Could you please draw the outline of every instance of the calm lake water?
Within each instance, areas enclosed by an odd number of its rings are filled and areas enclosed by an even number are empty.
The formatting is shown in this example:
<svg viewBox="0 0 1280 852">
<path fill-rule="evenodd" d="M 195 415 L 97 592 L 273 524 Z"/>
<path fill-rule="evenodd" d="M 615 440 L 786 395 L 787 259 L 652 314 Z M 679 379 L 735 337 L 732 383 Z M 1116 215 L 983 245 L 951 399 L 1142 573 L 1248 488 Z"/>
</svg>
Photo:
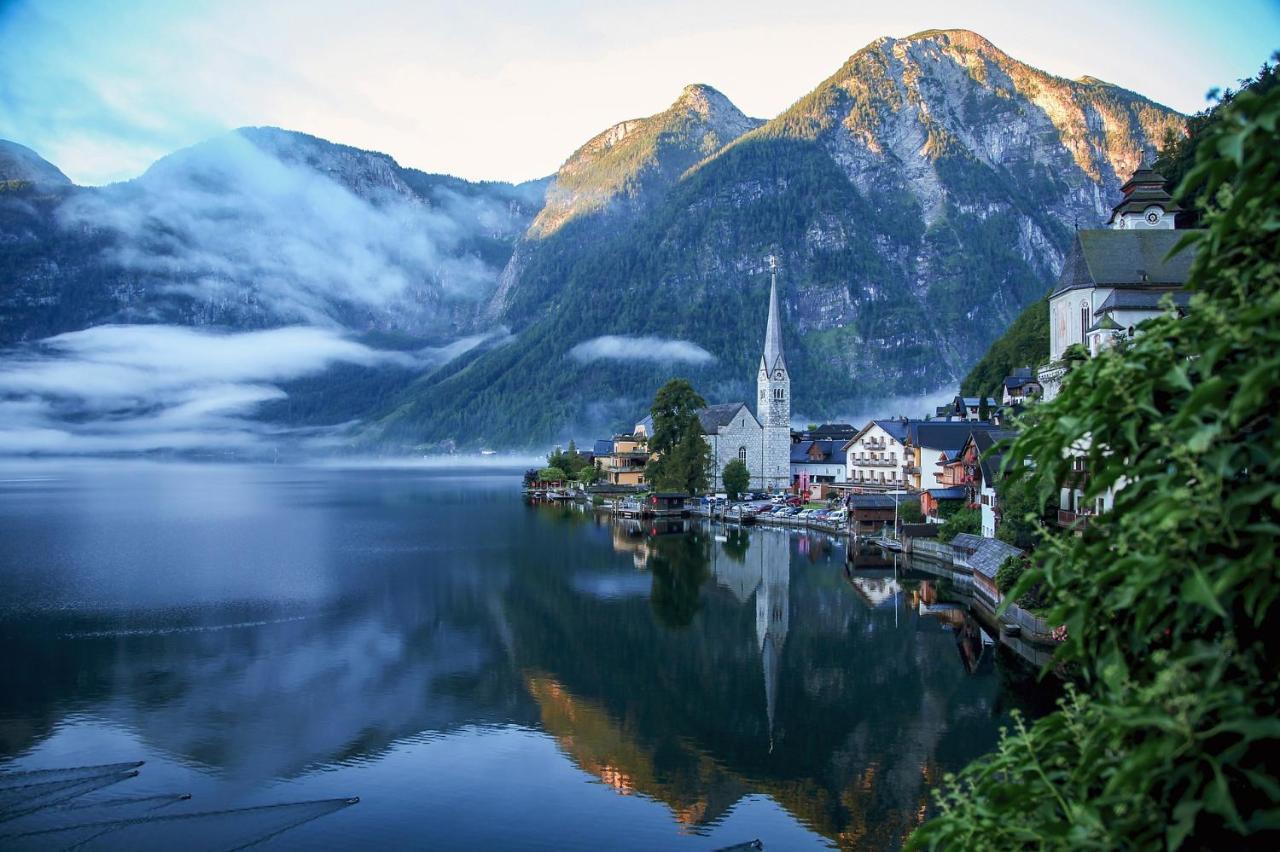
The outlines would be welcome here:
<svg viewBox="0 0 1280 852">
<path fill-rule="evenodd" d="M 760 529 L 745 534 L 703 527 L 620 526 L 578 511 L 524 505 L 515 471 L 310 468 L 92 463 L 57 465 L 0 465 L 0 842 L 4 848 L 228 848 L 258 841 L 275 848 L 594 849 L 712 849 L 760 838 L 768 849 L 895 848 L 926 813 L 932 786 L 993 745 L 1012 707 L 1038 713 L 1045 699 L 1030 673 L 993 649 L 963 611 L 939 606 L 935 585 L 872 559 L 848 564 L 844 546 L 824 536 Z M 132 778 L 128 766 L 55 774 L 11 773 L 145 761 Z"/>
</svg>

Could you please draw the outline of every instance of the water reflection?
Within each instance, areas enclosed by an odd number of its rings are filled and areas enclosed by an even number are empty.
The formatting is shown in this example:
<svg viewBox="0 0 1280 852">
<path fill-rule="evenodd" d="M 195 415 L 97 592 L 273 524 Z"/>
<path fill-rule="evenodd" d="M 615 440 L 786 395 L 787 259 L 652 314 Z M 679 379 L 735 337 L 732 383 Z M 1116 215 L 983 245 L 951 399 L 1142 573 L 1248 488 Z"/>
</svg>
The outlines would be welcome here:
<svg viewBox="0 0 1280 852">
<path fill-rule="evenodd" d="M 332 773 L 363 785 L 424 784 L 411 744 L 453 737 L 483 766 L 498 729 L 515 726 L 547 735 L 574 766 L 625 799 L 660 803 L 687 843 L 712 838 L 739 808 L 757 815 L 761 795 L 778 803 L 794 824 L 754 823 L 760 831 L 810 831 L 844 847 L 894 848 L 926 814 L 929 792 L 940 777 L 990 746 L 1018 683 L 1011 683 L 978 629 L 931 584 L 884 565 L 846 565 L 843 545 L 825 536 L 758 528 L 748 531 L 690 522 L 617 522 L 571 506 L 526 507 L 514 498 L 514 479 L 430 474 L 299 472 L 280 474 L 254 469 L 231 478 L 236 500 L 216 498 L 211 526 L 236 516 L 250 542 L 274 541 L 257 552 L 219 545 L 222 561 L 185 553 L 181 536 L 153 531 L 149 550 L 110 537 L 110 517 L 124 517 L 116 477 L 86 477 L 40 489 L 0 491 L 0 531 L 18 536 L 0 545 L 0 569 L 14 601 L 0 619 L 8 663 L 0 671 L 0 757 L 31 762 L 46 744 L 73 728 L 93 748 L 88 718 L 130 732 L 161 756 L 210 774 L 220 799 L 240 804 L 282 787 L 295 798 L 318 798 L 333 787 Z M 559 811 L 514 808 L 462 765 L 432 765 L 430 790 L 453 790 L 409 813 L 376 795 L 326 821 L 376 820 L 386 844 L 414 838 L 422 812 L 461 813 L 438 846 L 476 845 L 494 807 L 507 812 L 510 832 L 568 845 L 616 829 L 613 846 L 652 846 L 661 827 L 647 808 L 610 811 L 611 828 L 592 823 L 600 802 L 569 779 L 531 771 L 520 783 L 556 786 Z M 168 471 L 125 490 L 134 511 L 166 514 L 161 504 L 183 490 Z M 131 607 L 110 572 L 166 587 Z M 510 755 L 508 772 L 518 776 L 533 759 Z M 179 514 L 198 527 L 198 514 L 183 497 Z M 288 558 L 295 535 L 309 570 Z M 253 508 L 254 521 L 233 510 L 238 499 Z"/>
</svg>

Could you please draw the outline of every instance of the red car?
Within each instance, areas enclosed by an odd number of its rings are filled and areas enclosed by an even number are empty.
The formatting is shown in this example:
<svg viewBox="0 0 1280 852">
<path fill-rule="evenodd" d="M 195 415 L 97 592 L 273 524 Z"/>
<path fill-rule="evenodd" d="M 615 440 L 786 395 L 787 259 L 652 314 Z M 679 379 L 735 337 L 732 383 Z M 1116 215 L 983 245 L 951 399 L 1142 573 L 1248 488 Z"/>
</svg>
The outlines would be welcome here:
<svg viewBox="0 0 1280 852">
<path fill-rule="evenodd" d="M 794 507 L 802 506 L 804 501 L 798 496 L 792 496 L 787 498 L 786 505 Z"/>
</svg>

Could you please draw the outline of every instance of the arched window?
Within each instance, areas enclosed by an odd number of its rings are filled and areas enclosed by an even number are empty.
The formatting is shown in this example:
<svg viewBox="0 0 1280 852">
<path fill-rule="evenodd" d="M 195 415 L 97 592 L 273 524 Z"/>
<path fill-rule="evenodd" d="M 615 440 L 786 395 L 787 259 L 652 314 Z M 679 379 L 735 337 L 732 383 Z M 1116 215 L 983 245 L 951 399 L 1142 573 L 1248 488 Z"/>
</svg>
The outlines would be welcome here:
<svg viewBox="0 0 1280 852">
<path fill-rule="evenodd" d="M 1089 307 L 1087 302 L 1081 302 L 1081 343 L 1085 343 L 1087 331 L 1089 327 Z"/>
<path fill-rule="evenodd" d="M 738 460 L 745 464 L 747 460 L 747 450 L 745 446 L 740 446 L 738 452 Z"/>
<path fill-rule="evenodd" d="M 774 400 L 780 400 L 784 399 L 785 394 L 784 389 L 780 388 L 774 388 Z"/>
</svg>

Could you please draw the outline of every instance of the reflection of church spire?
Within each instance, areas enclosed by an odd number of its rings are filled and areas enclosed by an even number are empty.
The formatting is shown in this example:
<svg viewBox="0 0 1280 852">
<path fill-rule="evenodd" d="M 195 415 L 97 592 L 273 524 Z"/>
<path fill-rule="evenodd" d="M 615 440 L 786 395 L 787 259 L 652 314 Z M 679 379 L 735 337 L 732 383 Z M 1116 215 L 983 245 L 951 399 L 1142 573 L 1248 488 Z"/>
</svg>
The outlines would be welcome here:
<svg viewBox="0 0 1280 852">
<path fill-rule="evenodd" d="M 761 655 L 771 752 L 773 747 L 773 735 L 778 681 L 780 674 L 781 656 L 789 628 L 789 600 L 790 554 L 786 537 L 771 536 L 777 545 L 764 555 L 761 583 L 756 592 L 757 637 Z"/>
</svg>

